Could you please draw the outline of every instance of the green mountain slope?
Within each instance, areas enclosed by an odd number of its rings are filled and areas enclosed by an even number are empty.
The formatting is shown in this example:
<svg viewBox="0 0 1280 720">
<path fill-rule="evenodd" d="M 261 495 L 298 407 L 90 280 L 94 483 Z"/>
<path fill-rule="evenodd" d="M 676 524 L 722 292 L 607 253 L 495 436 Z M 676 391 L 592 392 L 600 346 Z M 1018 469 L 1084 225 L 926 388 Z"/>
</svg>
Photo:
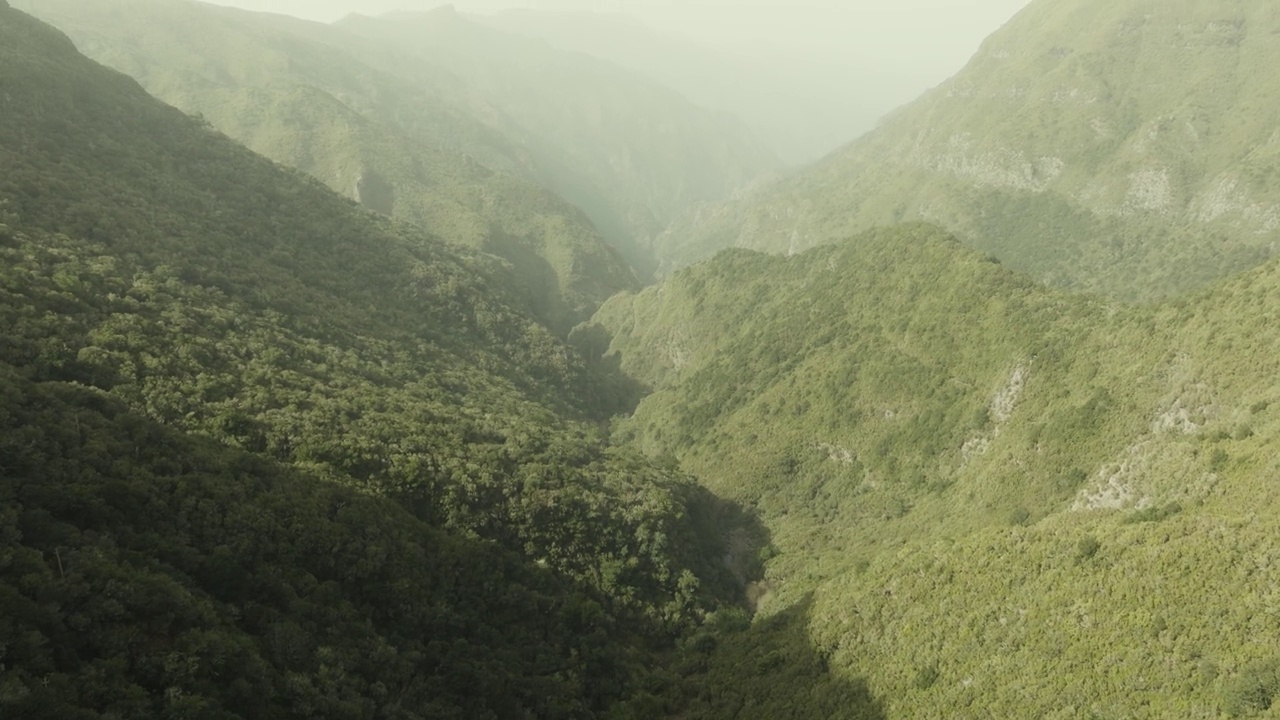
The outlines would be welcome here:
<svg viewBox="0 0 1280 720">
<path fill-rule="evenodd" d="M 510 717 L 517 710 L 543 717 L 592 717 L 636 691 L 641 669 L 659 663 L 675 638 L 721 607 L 732 614 L 737 581 L 722 564 L 725 533 L 749 520 L 672 470 L 602 438 L 597 422 L 627 406 L 622 379 L 586 364 L 524 310 L 507 263 L 462 250 L 365 210 L 297 171 L 287 171 L 146 94 L 133 80 L 79 56 L 68 37 L 14 9 L 0 10 L 0 385 L 0 714 L 6 717 L 187 716 L 216 717 Z"/>
<path fill-rule="evenodd" d="M 446 240 L 499 255 L 514 265 L 529 305 L 557 331 L 565 332 L 616 291 L 635 288 L 636 279 L 585 216 L 532 179 L 534 159 L 511 140 L 441 100 L 434 89 L 375 70 L 320 36 L 312 39 L 313 24 L 203 4 L 160 0 L 139 3 L 58 1 L 19 4 L 69 33 L 86 54 L 137 79 L 154 95 L 206 121 L 259 153 L 316 177 L 333 189 L 387 215 L 415 222 Z"/>
<path fill-rule="evenodd" d="M 837 240 L 862 229 L 907 220 L 927 220 L 954 230 L 969 244 L 1056 286 L 1111 294 L 1132 300 L 1166 297 L 1260 262 L 1273 253 L 1280 229 L 1280 189 L 1276 174 L 1278 82 L 1270 70 L 1279 60 L 1275 37 L 1280 21 L 1270 4 L 1199 0 L 1155 6 L 1145 0 L 1120 2 L 1037 0 L 987 40 L 963 72 L 885 120 L 877 130 L 807 170 L 736 204 L 700 207 L 675 224 L 659 243 L 659 254 L 668 267 L 680 266 L 722 247 L 741 246 L 783 252 Z"/>
<path fill-rule="evenodd" d="M 818 652 L 841 679 L 864 678 L 888 717 L 1250 717 L 1280 695 L 1275 673 L 1280 627 L 1271 616 L 1279 497 L 1273 484 L 1280 431 L 1276 317 L 1280 267 L 1273 262 L 1200 295 L 1163 305 L 1128 309 L 1043 289 L 927 225 L 886 229 L 786 258 L 738 250 L 677 273 L 660 286 L 606 303 L 589 332 L 609 337 L 620 365 L 656 388 L 617 432 L 656 455 L 670 455 L 714 491 L 758 512 L 771 537 L 764 580 L 751 590 L 763 615 L 797 616 Z M 755 664 L 738 646 L 723 645 L 707 666 L 706 684 L 714 687 Z"/>
</svg>

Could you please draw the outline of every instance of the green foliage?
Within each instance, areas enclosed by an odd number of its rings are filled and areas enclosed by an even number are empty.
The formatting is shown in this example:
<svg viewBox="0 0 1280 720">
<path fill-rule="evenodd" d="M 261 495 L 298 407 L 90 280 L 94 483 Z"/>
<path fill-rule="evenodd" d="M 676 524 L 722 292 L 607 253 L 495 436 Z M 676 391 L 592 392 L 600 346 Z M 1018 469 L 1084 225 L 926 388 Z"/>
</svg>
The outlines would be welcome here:
<svg viewBox="0 0 1280 720">
<path fill-rule="evenodd" d="M 1160 522 L 1179 513 L 1183 510 L 1182 506 L 1177 501 L 1162 505 L 1154 505 L 1131 513 L 1124 521 L 1130 523 Z"/>
<path fill-rule="evenodd" d="M 936 664 L 932 664 L 927 666 L 922 667 L 917 670 L 914 683 L 918 690 L 927 690 L 935 685 L 940 677 L 940 672 Z"/>
<path fill-rule="evenodd" d="M 841 527 L 833 531 L 855 547 L 884 540 L 884 527 L 868 519 L 911 520 L 919 508 L 940 514 L 955 499 L 949 487 L 965 485 L 964 506 L 989 519 L 1041 517 L 1084 485 L 1089 474 L 1078 466 L 1118 449 L 1112 436 L 1133 420 L 1113 411 L 1120 398 L 1096 384 L 1098 371 L 1063 349 L 1082 341 L 1082 332 L 1055 317 L 1061 313 L 1081 322 L 1106 322 L 1098 306 L 1046 293 L 1007 271 L 970 254 L 945 234 L 925 226 L 910 226 L 863 236 L 838 248 L 824 249 L 782 260 L 736 251 L 680 273 L 658 290 L 612 300 L 594 321 L 614 337 L 612 352 L 626 372 L 657 388 L 619 432 L 655 453 L 673 452 L 715 491 L 792 520 Z M 998 461 L 997 440 L 1039 448 L 1032 472 L 1037 484 L 1015 488 L 986 474 L 1023 472 Z M 1039 376 L 1079 379 L 1080 389 L 1043 395 L 1030 391 Z M 903 538 L 933 521 L 928 516 L 902 524 Z M 944 524 L 964 523 L 963 514 L 946 513 Z M 1033 408 L 1019 409 L 1028 396 L 1038 397 Z M 1036 421 L 1009 427 L 1014 416 Z"/>
<path fill-rule="evenodd" d="M 1008 521 L 1010 525 L 1015 525 L 1019 526 L 1028 524 L 1030 520 L 1030 512 L 1024 508 L 1016 508 L 1010 513 Z"/>
<path fill-rule="evenodd" d="M 491 544 L 447 534 L 416 519 L 395 503 L 358 493 L 272 461 L 168 430 L 99 391 L 58 383 L 31 384 L 4 367 L 0 369 L 0 446 L 4 457 L 0 485 L 0 715 L 26 718 L 107 716 L 253 718 L 312 716 L 355 718 L 396 717 L 589 717 L 625 689 L 631 657 L 619 637 L 643 632 L 602 611 L 603 596 Z"/>
<path fill-rule="evenodd" d="M 1080 539 L 1076 546 L 1075 558 L 1079 562 L 1085 562 L 1094 558 L 1102 547 L 1100 541 L 1091 534 Z"/>
<path fill-rule="evenodd" d="M 1212 449 L 1210 456 L 1209 463 L 1210 468 L 1216 472 L 1219 472 L 1225 469 L 1229 460 L 1229 455 L 1227 451 L 1220 447 Z"/>
<path fill-rule="evenodd" d="M 853 720 L 884 720 L 886 711 L 862 680 L 844 678 L 829 667 L 827 655 L 813 646 L 805 633 L 809 604 L 803 601 L 788 610 L 748 626 L 735 611 L 723 611 L 709 618 L 706 630 L 684 645 L 669 668 L 654 668 L 644 680 L 649 692 L 616 707 L 613 717 L 630 720 L 659 717 L 675 717 L 705 720 L 736 717 L 745 720 L 816 720 L 837 717 Z"/>
</svg>

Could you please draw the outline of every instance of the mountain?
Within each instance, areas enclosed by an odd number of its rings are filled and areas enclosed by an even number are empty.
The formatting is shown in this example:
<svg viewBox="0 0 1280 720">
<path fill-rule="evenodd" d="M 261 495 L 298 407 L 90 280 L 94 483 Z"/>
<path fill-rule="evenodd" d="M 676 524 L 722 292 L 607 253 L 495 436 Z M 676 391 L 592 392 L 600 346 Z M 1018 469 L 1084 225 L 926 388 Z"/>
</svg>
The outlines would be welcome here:
<svg viewBox="0 0 1280 720">
<path fill-rule="evenodd" d="M 1055 286 L 1108 294 L 1131 301 L 1168 297 L 1260 262 L 1273 254 L 1280 231 L 1280 187 L 1275 180 L 1279 83 L 1268 69 L 1277 63 L 1276 13 L 1269 5 L 1212 0 L 1175 3 L 1155 10 L 1147 1 L 1073 3 L 1037 0 L 989 38 L 961 73 L 883 121 L 878 129 L 804 171 L 738 201 L 692 209 L 658 241 L 658 252 L 668 270 L 735 245 L 787 253 L 843 238 L 862 229 L 916 219 L 937 223 L 957 233 L 966 243 Z"/>
<path fill-rule="evenodd" d="M 0 359 L 0 715 L 7 717 L 592 717 L 641 692 L 645 674 L 674 652 L 675 640 L 717 616 L 740 617 L 738 581 L 723 564 L 726 536 L 752 521 L 675 470 L 607 440 L 600 423 L 633 403 L 626 380 L 605 366 L 589 365 L 528 313 L 509 264 L 371 212 L 298 171 L 281 167 L 146 93 L 134 80 L 87 60 L 62 33 L 6 5 L 0 13 Z"/>
<path fill-rule="evenodd" d="M 581 212 L 532 180 L 534 160 L 512 141 L 463 112 L 440 101 L 433 90 L 373 69 L 333 44 L 305 36 L 313 24 L 197 3 L 156 0 L 137 2 L 42 1 L 18 4 L 68 32 L 89 56 L 133 76 L 155 95 L 204 120 L 263 155 L 301 170 L 379 212 L 416 223 L 451 242 L 495 253 L 514 264 L 529 305 L 551 328 L 564 333 L 616 291 L 635 288 L 634 276 Z"/>
<path fill-rule="evenodd" d="M 655 388 L 616 433 L 654 455 L 670 457 L 714 492 L 757 512 L 768 535 L 764 579 L 750 588 L 759 616 L 801 626 L 835 678 L 863 678 L 889 717 L 1252 717 L 1280 697 L 1279 625 L 1266 618 L 1277 574 L 1268 559 L 1280 551 L 1274 451 L 1280 439 L 1277 308 L 1280 267 L 1275 261 L 1186 298 L 1133 308 L 1046 289 L 930 225 L 885 228 L 788 257 L 733 249 L 636 295 L 615 297 L 586 328 L 622 368 Z M 701 685 L 722 688 L 736 676 L 767 692 L 791 681 L 771 676 L 745 646 L 724 643 L 710 653 Z"/>
</svg>

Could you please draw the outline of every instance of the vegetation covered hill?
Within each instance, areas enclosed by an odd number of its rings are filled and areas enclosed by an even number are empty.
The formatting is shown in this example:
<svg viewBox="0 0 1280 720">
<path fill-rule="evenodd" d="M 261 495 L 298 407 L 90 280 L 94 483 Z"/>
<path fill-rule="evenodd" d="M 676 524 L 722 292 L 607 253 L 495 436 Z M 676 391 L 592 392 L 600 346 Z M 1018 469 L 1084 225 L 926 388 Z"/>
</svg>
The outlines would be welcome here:
<svg viewBox="0 0 1280 720">
<path fill-rule="evenodd" d="M 797 617 L 838 678 L 864 678 L 889 717 L 1217 717 L 1265 710 L 1278 695 L 1280 625 L 1272 616 L 1280 495 L 1273 484 L 1280 430 L 1276 316 L 1280 269 L 1274 262 L 1189 299 L 1130 310 L 1044 289 L 928 225 L 885 229 L 786 258 L 738 250 L 677 273 L 660 286 L 606 303 L 589 329 L 598 347 L 608 335 L 622 367 L 656 387 L 617 432 L 657 456 L 671 456 L 713 491 L 758 512 L 771 537 L 765 579 L 752 590 L 764 616 Z M 710 662 L 712 686 L 754 666 L 728 645 Z"/>
<path fill-rule="evenodd" d="M 726 533 L 751 521 L 673 470 L 608 442 L 597 422 L 630 405 L 624 379 L 583 361 L 524 310 L 508 265 L 489 255 L 464 251 L 345 200 L 306 175 L 279 167 L 145 93 L 133 80 L 84 59 L 60 32 L 6 5 L 0 9 L 0 451 L 0 715 L 7 717 L 594 717 L 640 692 L 644 668 L 661 664 L 675 638 L 718 614 L 736 615 L 737 581 L 722 564 Z"/>
<path fill-rule="evenodd" d="M 1277 10 L 1269 4 L 1197 0 L 1155 6 L 1146 0 L 1072 2 L 1036 0 L 986 42 L 960 74 L 885 120 L 878 129 L 812 167 L 740 201 L 693 209 L 661 238 L 657 250 L 666 267 L 677 267 L 724 247 L 740 246 L 786 253 L 837 240 L 862 229 L 911 220 L 928 220 L 956 232 L 966 243 L 1055 286 L 1110 294 L 1128 300 L 1168 297 L 1258 263 L 1273 254 L 1280 235 L 1280 189 L 1277 160 L 1280 83 L 1270 69 L 1280 62 Z"/>
<path fill-rule="evenodd" d="M 325 38 L 311 38 L 312 24 L 199 3 L 164 0 L 137 2 L 58 0 L 18 4 L 68 32 L 86 54 L 135 78 L 157 97 L 193 114 L 263 155 L 305 172 L 380 213 L 415 222 L 448 241 L 493 253 L 513 263 L 529 306 L 556 331 L 565 332 L 616 291 L 635 287 L 633 274 L 581 212 L 535 182 L 535 160 L 513 140 L 442 100 L 430 84 L 413 83 L 370 67 Z"/>
</svg>

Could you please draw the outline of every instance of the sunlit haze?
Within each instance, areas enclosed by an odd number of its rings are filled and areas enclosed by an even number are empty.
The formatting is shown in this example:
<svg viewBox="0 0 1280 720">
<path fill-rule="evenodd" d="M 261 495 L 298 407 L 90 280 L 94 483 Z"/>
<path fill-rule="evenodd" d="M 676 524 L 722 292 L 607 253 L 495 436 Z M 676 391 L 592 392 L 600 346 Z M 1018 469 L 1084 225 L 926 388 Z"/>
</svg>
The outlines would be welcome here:
<svg viewBox="0 0 1280 720">
<path fill-rule="evenodd" d="M 1025 5 L 1027 0 L 816 0 L 806 3 L 763 2 L 748 4 L 711 0 L 678 3 L 667 0 L 554 0 L 515 2 L 508 0 L 460 0 L 451 4 L 461 12 L 494 14 L 515 9 L 543 13 L 593 13 L 633 17 L 669 39 L 683 39 L 735 61 L 743 71 L 756 76 L 756 85 L 744 78 L 742 87 L 721 90 L 721 96 L 693 98 L 739 115 L 786 158 L 794 162 L 810 160 L 869 129 L 879 117 L 957 72 L 984 39 Z M 436 0 L 218 0 L 222 4 L 331 22 L 351 13 L 374 15 L 397 10 L 427 11 L 444 4 Z M 768 107 L 782 106 L 811 119 L 807 126 L 789 119 L 769 117 Z M 656 78 L 689 95 L 692 89 L 680 85 L 678 72 Z M 616 54 L 610 59 L 627 65 L 627 58 Z M 733 91 L 736 98 L 717 99 Z M 570 47 L 592 53 L 596 48 Z"/>
</svg>

